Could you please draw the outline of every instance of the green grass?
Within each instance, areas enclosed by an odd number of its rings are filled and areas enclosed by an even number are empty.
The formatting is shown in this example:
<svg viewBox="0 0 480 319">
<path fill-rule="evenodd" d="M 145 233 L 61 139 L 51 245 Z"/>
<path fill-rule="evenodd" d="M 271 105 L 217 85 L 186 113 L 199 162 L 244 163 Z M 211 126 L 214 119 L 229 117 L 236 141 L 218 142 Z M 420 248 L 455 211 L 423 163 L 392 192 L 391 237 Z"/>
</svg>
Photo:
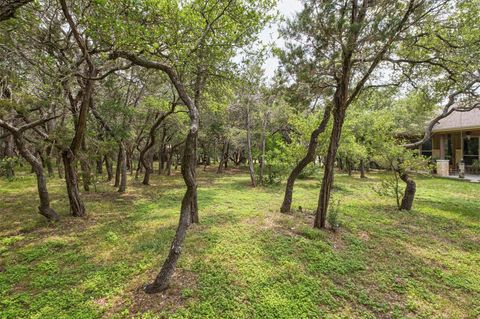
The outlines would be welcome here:
<svg viewBox="0 0 480 319">
<path fill-rule="evenodd" d="M 480 185 L 442 179 L 418 178 L 418 194 L 413 212 L 396 212 L 392 199 L 379 197 L 371 188 L 381 177 L 372 173 L 367 181 L 338 174 L 334 189 L 335 197 L 341 200 L 339 219 L 343 227 L 337 232 L 319 231 L 311 227 L 320 184 L 318 179 L 299 180 L 294 193 L 294 207 L 302 206 L 302 212 L 284 216 L 278 212 L 283 190 L 281 186 L 252 189 L 245 173 L 231 173 L 221 177 L 213 173 L 199 171 L 199 201 L 201 224 L 192 226 L 189 230 L 181 259 L 171 287 L 167 292 L 152 296 L 143 294 L 139 288 L 153 278 L 164 260 L 177 224 L 180 202 L 185 188 L 180 177 L 153 176 L 151 187 L 130 180 L 127 194 L 119 195 L 110 184 L 98 184 L 96 192 L 83 193 L 89 216 L 83 219 L 70 217 L 63 181 L 55 178 L 49 181 L 53 206 L 63 218 L 59 224 L 48 224 L 36 211 L 37 201 L 34 178 L 24 174 L 12 181 L 0 180 L 0 318 L 324 318 L 479 318 L 480 309 Z"/>
</svg>

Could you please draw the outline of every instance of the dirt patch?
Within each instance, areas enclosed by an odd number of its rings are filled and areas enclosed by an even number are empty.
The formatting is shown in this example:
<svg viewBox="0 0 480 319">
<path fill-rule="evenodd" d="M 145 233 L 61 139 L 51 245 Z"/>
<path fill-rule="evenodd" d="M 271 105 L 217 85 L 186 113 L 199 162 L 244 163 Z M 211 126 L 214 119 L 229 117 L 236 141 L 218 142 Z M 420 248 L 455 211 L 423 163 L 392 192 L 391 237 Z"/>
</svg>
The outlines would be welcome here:
<svg viewBox="0 0 480 319">
<path fill-rule="evenodd" d="M 139 281 L 146 277 L 143 276 L 133 281 L 123 295 L 118 298 L 110 309 L 104 314 L 102 318 L 109 318 L 114 314 L 124 309 L 128 309 L 130 318 L 136 317 L 147 312 L 151 312 L 157 314 L 167 310 L 173 311 L 186 305 L 187 302 L 192 299 L 191 293 L 196 287 L 197 280 L 195 274 L 191 272 L 177 268 L 171 280 L 170 286 L 166 291 L 155 294 L 146 294 L 143 290 L 142 284 Z M 153 270 L 148 272 L 147 278 L 154 278 L 158 270 Z M 100 305 L 107 302 L 104 300 L 98 300 L 94 302 Z"/>
<path fill-rule="evenodd" d="M 369 241 L 370 239 L 370 237 L 368 233 L 364 231 L 362 231 L 358 233 L 359 238 L 364 241 Z"/>
</svg>

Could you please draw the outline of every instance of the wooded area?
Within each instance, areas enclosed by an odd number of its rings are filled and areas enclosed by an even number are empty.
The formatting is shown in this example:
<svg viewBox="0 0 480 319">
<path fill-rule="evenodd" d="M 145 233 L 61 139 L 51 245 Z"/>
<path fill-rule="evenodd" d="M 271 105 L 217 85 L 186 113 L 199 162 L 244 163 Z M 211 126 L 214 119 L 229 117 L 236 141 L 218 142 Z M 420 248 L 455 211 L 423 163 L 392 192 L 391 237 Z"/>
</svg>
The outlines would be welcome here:
<svg viewBox="0 0 480 319">
<path fill-rule="evenodd" d="M 284 20 L 275 0 L 208 0 L 30 1 L 0 0 L 0 206 L 2 218 L 0 256 L 0 318 L 61 317 L 82 318 L 235 317 L 235 306 L 240 317 L 312 318 L 383 317 L 421 317 L 474 318 L 480 315 L 478 266 L 480 262 L 478 186 L 432 178 L 436 158 L 421 155 L 421 147 L 431 139 L 433 127 L 454 112 L 468 112 L 480 107 L 480 0 L 303 0 L 301 11 Z M 19 288 L 17 279 L 23 276 L 8 273 L 16 262 L 28 259 L 23 245 L 58 239 L 63 250 L 65 237 L 84 238 L 81 232 L 105 227 L 108 243 L 126 250 L 135 249 L 132 227 L 138 223 L 139 232 L 163 233 L 147 244 L 164 247 L 144 255 L 132 252 L 132 257 L 145 259 L 139 271 L 111 278 L 117 292 L 108 291 L 92 309 L 75 312 L 48 312 L 58 306 L 36 307 L 18 303 L 17 288 L 30 297 L 56 287 Z M 348 286 L 347 273 L 368 270 L 363 259 L 358 269 L 350 264 L 360 257 L 353 247 L 371 244 L 364 256 L 386 260 L 384 275 L 406 271 L 408 257 L 399 252 L 404 266 L 394 267 L 395 255 L 383 255 L 382 239 L 395 248 L 394 233 L 407 241 L 421 256 L 451 266 L 452 261 L 429 256 L 437 235 L 449 243 L 461 241 L 455 249 L 466 249 L 448 279 L 432 289 L 434 279 L 429 277 L 422 293 L 437 296 L 421 302 L 386 300 L 381 305 L 360 301 L 368 286 L 352 273 L 354 285 L 361 287 L 346 307 L 338 299 L 347 300 L 348 296 L 320 290 L 322 281 L 340 275 L 338 291 Z M 292 265 L 279 265 L 287 279 L 311 285 L 295 298 L 333 299 L 291 308 L 256 308 L 253 295 L 239 297 L 234 306 L 216 304 L 207 312 L 209 281 L 196 285 L 214 267 L 234 272 L 247 288 L 260 282 L 241 270 L 248 265 L 216 264 L 227 259 L 231 261 L 258 254 L 255 249 L 271 239 L 272 258 Z M 223 227 L 227 227 L 216 235 L 237 247 L 243 239 L 248 248 L 239 255 L 214 252 L 196 268 L 194 258 L 201 258 L 206 243 L 221 240 L 203 232 Z M 282 44 L 262 41 L 262 31 L 269 27 L 277 27 Z M 330 253 L 317 257 L 313 251 L 297 265 L 290 250 L 306 252 L 313 247 Z M 456 282 L 458 305 L 437 291 L 448 288 L 451 281 Z M 87 243 L 84 249 L 103 255 L 102 240 Z M 273 76 L 268 76 L 264 67 L 273 56 L 279 62 Z M 123 290 L 135 281 L 135 294 L 127 298 Z M 281 287 L 265 285 L 254 292 L 276 291 Z M 275 245 L 287 245 L 282 234 L 295 241 L 295 248 Z M 273 233 L 260 233 L 260 243 L 252 233 L 267 228 Z M 137 306 L 118 306 L 125 297 Z M 173 228 L 165 229 L 171 217 L 179 222 Z M 299 237 L 312 242 L 310 248 L 302 247 Z M 251 268 L 267 269 L 256 259 Z M 337 256 L 337 243 L 346 249 Z M 448 206 L 458 196 L 457 207 Z M 445 234 L 432 234 L 429 227 Z M 426 232 L 420 235 L 412 224 Z M 442 225 L 434 216 L 445 218 Z"/>
</svg>

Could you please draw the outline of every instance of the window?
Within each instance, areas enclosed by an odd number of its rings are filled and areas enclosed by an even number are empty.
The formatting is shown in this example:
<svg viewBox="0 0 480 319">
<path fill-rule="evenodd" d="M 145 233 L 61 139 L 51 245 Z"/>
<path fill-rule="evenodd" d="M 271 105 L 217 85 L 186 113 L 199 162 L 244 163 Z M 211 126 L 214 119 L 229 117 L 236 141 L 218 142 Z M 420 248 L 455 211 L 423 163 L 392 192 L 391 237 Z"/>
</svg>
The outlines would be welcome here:
<svg viewBox="0 0 480 319">
<path fill-rule="evenodd" d="M 464 138 L 463 145 L 464 161 L 466 165 L 472 165 L 474 161 L 479 159 L 479 138 L 477 137 L 472 137 L 468 138 Z"/>
<path fill-rule="evenodd" d="M 421 154 L 424 156 L 431 157 L 432 155 L 432 139 L 430 139 L 423 144 L 422 145 L 421 150 Z"/>
</svg>

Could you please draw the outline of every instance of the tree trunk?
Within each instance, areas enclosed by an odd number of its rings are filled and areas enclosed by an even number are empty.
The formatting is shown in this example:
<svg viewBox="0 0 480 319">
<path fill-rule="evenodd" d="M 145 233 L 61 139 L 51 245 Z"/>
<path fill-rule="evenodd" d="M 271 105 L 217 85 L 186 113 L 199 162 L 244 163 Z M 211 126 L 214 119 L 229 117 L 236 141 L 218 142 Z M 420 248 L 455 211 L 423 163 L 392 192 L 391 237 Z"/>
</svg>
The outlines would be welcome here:
<svg viewBox="0 0 480 319">
<path fill-rule="evenodd" d="M 5 156 L 10 158 L 15 156 L 14 147 L 14 139 L 13 135 L 10 135 L 6 137 L 5 142 L 5 147 L 4 152 Z M 14 177 L 15 173 L 14 169 L 12 165 L 7 165 L 6 172 L 6 177 L 9 179 Z"/>
<path fill-rule="evenodd" d="M 96 173 L 101 176 L 103 173 L 103 159 L 101 158 L 96 160 Z"/>
<path fill-rule="evenodd" d="M 187 138 L 181 168 L 182 176 L 187 187 L 187 189 L 182 201 L 179 222 L 173 241 L 170 247 L 169 253 L 161 269 L 154 282 L 144 287 L 144 291 L 150 294 L 160 292 L 168 288 L 172 276 L 181 253 L 182 245 L 188 228 L 193 216 L 192 211 L 196 209 L 191 205 L 196 205 L 196 194 L 197 190 L 196 177 L 196 149 L 197 131 L 198 127 L 194 126 L 190 129 Z"/>
<path fill-rule="evenodd" d="M 249 167 L 249 171 L 251 180 L 251 185 L 256 188 L 256 181 L 253 163 L 251 140 L 251 135 L 250 118 L 250 114 L 249 105 L 247 104 L 246 120 L 247 138 L 247 142 Z"/>
<path fill-rule="evenodd" d="M 32 168 L 36 176 L 37 182 L 37 186 L 40 202 L 39 213 L 48 219 L 48 220 L 57 221 L 60 219 L 59 215 L 50 207 L 50 203 L 46 180 L 43 167 L 41 161 L 37 158 L 28 150 L 23 141 L 22 135 L 18 135 L 14 138 L 16 146 L 23 158 L 28 161 Z"/>
<path fill-rule="evenodd" d="M 109 159 L 108 155 L 105 155 L 104 158 L 107 174 L 107 181 L 110 182 L 113 178 L 113 164 L 111 160 Z"/>
<path fill-rule="evenodd" d="M 347 157 L 345 161 L 347 168 L 347 172 L 349 176 L 352 176 L 353 168 L 353 166 L 351 160 L 348 158 Z"/>
<path fill-rule="evenodd" d="M 265 162 L 265 158 L 266 138 L 266 133 L 267 119 L 267 115 L 264 115 L 264 117 L 262 125 L 261 147 L 260 167 L 259 174 L 259 179 L 261 184 L 263 185 L 264 183 L 264 178 Z"/>
<path fill-rule="evenodd" d="M 361 159 L 360 162 L 360 177 L 363 178 L 361 179 L 366 178 L 365 171 L 365 163 L 363 159 Z"/>
<path fill-rule="evenodd" d="M 73 161 L 74 161 L 74 156 L 70 149 L 62 151 L 62 157 L 65 171 L 65 175 L 66 185 L 69 201 L 71 214 L 75 217 L 82 217 L 86 215 L 85 207 L 81 199 L 78 187 L 78 180 Z"/>
<path fill-rule="evenodd" d="M 291 208 L 293 192 L 294 185 L 296 180 L 305 167 L 315 159 L 315 155 L 318 142 L 318 136 L 325 131 L 331 115 L 331 107 L 327 106 L 325 109 L 322 121 L 319 125 L 311 134 L 307 151 L 307 153 L 303 159 L 298 162 L 291 172 L 287 180 L 283 203 L 280 209 L 281 212 L 284 213 L 290 212 Z"/>
<path fill-rule="evenodd" d="M 144 154 L 143 165 L 145 169 L 144 178 L 142 182 L 143 185 L 149 185 L 149 183 L 150 177 L 153 172 L 153 154 L 149 151 L 148 150 L 146 154 Z"/>
<path fill-rule="evenodd" d="M 167 164 L 167 176 L 171 176 L 172 163 L 174 154 L 173 155 L 174 151 L 171 147 L 168 157 Z"/>
<path fill-rule="evenodd" d="M 82 159 L 80 160 L 80 164 L 82 175 L 82 179 L 84 191 L 88 192 L 90 191 L 89 187 L 91 182 L 90 177 L 91 174 L 90 169 L 90 165 L 86 159 Z"/>
<path fill-rule="evenodd" d="M 400 174 L 400 178 L 406 183 L 406 186 L 403 198 L 401 203 L 400 210 L 405 210 L 409 211 L 412 209 L 413 203 L 415 197 L 416 189 L 416 184 L 414 180 L 405 172 Z"/>
<path fill-rule="evenodd" d="M 126 191 L 127 175 L 127 160 L 126 149 L 124 143 L 124 141 L 120 141 L 119 145 L 120 151 L 119 149 L 120 161 L 120 165 L 119 163 L 120 169 L 120 179 L 118 192 L 122 193 Z"/>
<path fill-rule="evenodd" d="M 217 170 L 217 174 L 222 174 L 227 166 L 226 162 L 228 161 L 228 153 L 229 143 L 228 139 L 225 139 L 224 144 L 223 142 L 222 154 L 219 165 Z"/>
<path fill-rule="evenodd" d="M 120 145 L 119 148 L 117 156 L 117 161 L 115 177 L 114 187 L 119 187 L 120 183 L 121 173 L 121 169 L 122 153 L 122 149 Z"/>
<path fill-rule="evenodd" d="M 334 118 L 329 147 L 327 155 L 325 159 L 324 175 L 322 180 L 322 184 L 318 202 L 314 224 L 314 228 L 325 228 L 326 219 L 332 186 L 333 186 L 334 174 L 334 166 L 340 139 L 345 116 L 345 108 L 342 107 L 343 104 L 337 104 L 334 114 Z"/>
<path fill-rule="evenodd" d="M 60 179 L 64 178 L 63 177 L 62 164 L 62 157 L 61 153 L 59 153 L 56 158 L 56 160 L 57 172 Z"/>
</svg>

